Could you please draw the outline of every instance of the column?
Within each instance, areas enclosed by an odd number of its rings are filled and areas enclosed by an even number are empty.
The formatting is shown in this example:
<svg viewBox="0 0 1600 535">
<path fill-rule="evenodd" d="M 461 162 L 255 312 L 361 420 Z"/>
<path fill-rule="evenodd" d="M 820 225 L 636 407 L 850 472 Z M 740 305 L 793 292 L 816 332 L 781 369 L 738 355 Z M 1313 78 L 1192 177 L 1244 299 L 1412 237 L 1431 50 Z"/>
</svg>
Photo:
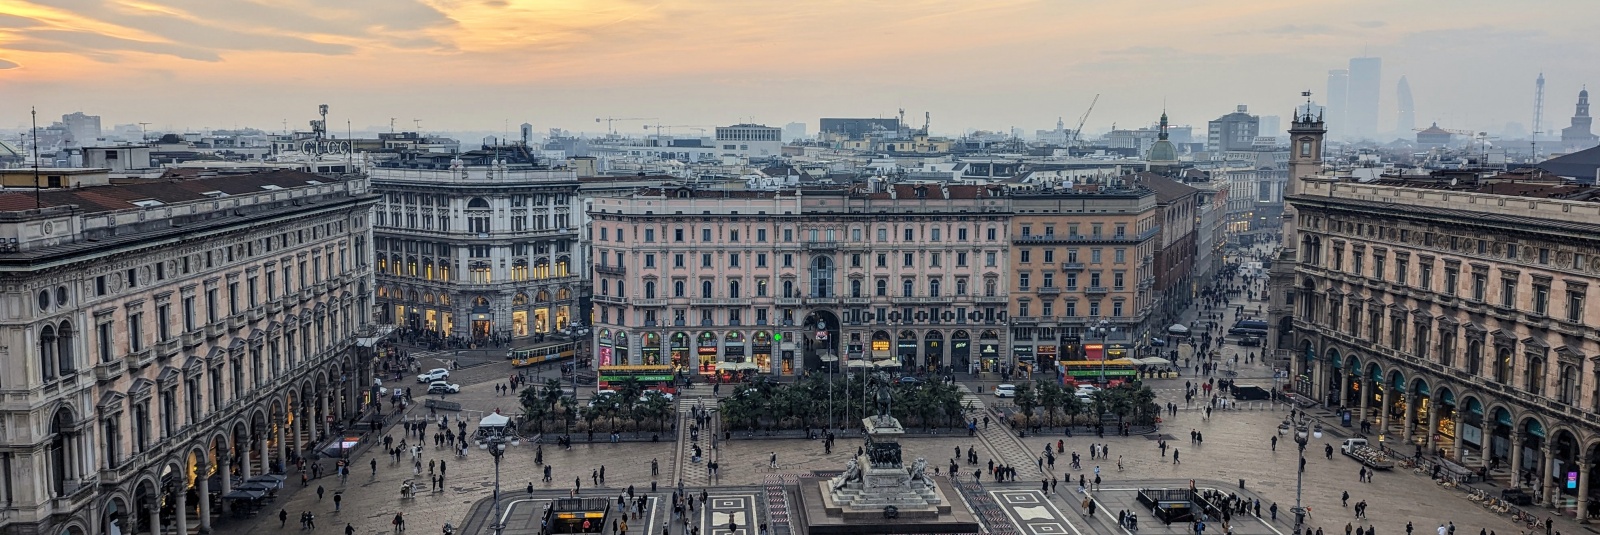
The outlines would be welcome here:
<svg viewBox="0 0 1600 535">
<path fill-rule="evenodd" d="M 293 422 L 289 427 L 289 431 L 292 436 L 295 456 L 305 456 L 305 448 L 301 431 L 304 424 L 304 417 L 293 418 Z"/>
<path fill-rule="evenodd" d="M 188 535 L 187 512 L 187 506 L 186 499 L 187 489 L 183 487 L 180 480 L 180 484 L 176 490 L 175 523 L 177 535 Z"/>
<path fill-rule="evenodd" d="M 320 423 L 322 427 L 324 435 L 331 436 L 333 432 L 331 421 L 333 416 L 329 393 L 326 389 L 319 393 L 319 404 L 323 417 Z"/>
<path fill-rule="evenodd" d="M 1380 435 L 1386 434 L 1388 430 L 1390 408 L 1393 403 L 1393 386 L 1387 386 L 1384 391 L 1379 409 L 1379 431 Z"/>
<path fill-rule="evenodd" d="M 1363 379 L 1359 381 L 1361 390 L 1358 396 L 1359 400 L 1359 412 L 1356 419 L 1357 423 L 1364 422 L 1367 417 L 1367 413 L 1372 393 L 1373 386 L 1371 381 Z"/>
<path fill-rule="evenodd" d="M 267 433 L 267 429 L 262 429 L 258 441 L 259 448 L 260 474 L 270 474 L 270 452 L 268 444 Z"/>
<path fill-rule="evenodd" d="M 1427 422 L 1427 426 L 1424 430 L 1424 435 L 1426 439 L 1425 452 L 1431 454 L 1438 449 L 1437 440 L 1437 434 L 1440 406 L 1430 398 L 1430 408 Z M 1458 425 L 1456 435 L 1460 434 Z"/>
<path fill-rule="evenodd" d="M 1590 464 L 1585 460 L 1580 460 L 1577 464 L 1578 476 L 1578 494 L 1576 512 L 1576 516 L 1579 523 L 1584 524 L 1588 524 L 1588 505 L 1589 475 L 1591 468 Z"/>
<path fill-rule="evenodd" d="M 240 475 L 243 480 L 247 481 L 252 477 L 251 468 L 251 464 L 248 458 L 250 448 L 248 440 L 242 444 L 236 445 L 234 449 L 240 454 Z"/>
<path fill-rule="evenodd" d="M 1455 430 L 1453 440 L 1453 448 L 1452 452 L 1455 462 L 1462 463 L 1464 459 L 1463 444 L 1463 425 L 1464 427 L 1463 417 L 1459 411 L 1455 415 Z M 1486 463 L 1487 457 L 1483 456 Z"/>
<path fill-rule="evenodd" d="M 285 474 L 287 474 L 287 467 L 289 463 L 289 458 L 287 454 L 287 426 L 284 418 L 280 415 L 276 421 L 277 433 L 277 440 L 276 457 L 285 467 Z"/>
<path fill-rule="evenodd" d="M 1540 484 L 1543 489 L 1543 498 L 1540 503 L 1548 507 L 1553 507 L 1556 502 L 1555 497 L 1557 489 L 1555 482 L 1556 480 L 1554 451 L 1550 439 L 1545 439 L 1542 451 L 1544 459 L 1544 469 L 1541 477 L 1542 481 Z"/>
<path fill-rule="evenodd" d="M 151 498 L 153 503 L 149 513 L 150 535 L 159 535 L 161 532 L 161 524 L 160 509 L 159 504 L 160 498 L 158 495 Z"/>
<path fill-rule="evenodd" d="M 218 472 L 220 476 L 221 486 L 220 495 L 225 496 L 231 492 L 231 462 L 228 458 L 226 452 L 220 452 L 218 456 L 219 468 Z M 224 513 L 229 512 L 229 506 L 226 500 L 220 502 Z"/>
<path fill-rule="evenodd" d="M 1403 415 L 1400 422 L 1402 427 L 1401 433 L 1404 441 L 1411 445 L 1413 444 L 1414 428 L 1413 422 L 1415 415 L 1415 393 L 1407 393 L 1405 395 Z"/>
<path fill-rule="evenodd" d="M 210 492 L 209 481 L 210 477 L 207 473 L 209 468 L 205 464 L 197 465 L 198 483 L 198 494 L 200 498 L 199 511 L 200 522 L 199 529 L 200 533 L 209 533 L 211 529 L 210 522 L 210 503 L 209 496 Z"/>
<path fill-rule="evenodd" d="M 1349 390 L 1349 386 L 1351 381 L 1350 373 L 1346 372 L 1341 374 L 1339 389 L 1337 394 L 1338 408 L 1343 408 L 1347 402 L 1347 394 Z"/>
<path fill-rule="evenodd" d="M 1514 431 L 1511 436 L 1510 446 L 1511 450 L 1510 461 L 1510 481 L 1509 486 L 1512 488 L 1520 488 L 1521 443 L 1521 439 L 1520 434 Z"/>
</svg>

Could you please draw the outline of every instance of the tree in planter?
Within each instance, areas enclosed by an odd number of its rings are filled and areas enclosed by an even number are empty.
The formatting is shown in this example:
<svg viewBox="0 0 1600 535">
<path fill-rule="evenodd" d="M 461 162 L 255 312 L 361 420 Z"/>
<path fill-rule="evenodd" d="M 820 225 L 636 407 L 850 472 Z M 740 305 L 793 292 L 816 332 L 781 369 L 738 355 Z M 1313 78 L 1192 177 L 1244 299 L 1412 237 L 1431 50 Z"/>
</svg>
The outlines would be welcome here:
<svg viewBox="0 0 1600 535">
<path fill-rule="evenodd" d="M 549 417 L 551 409 L 540 397 L 538 390 L 532 386 L 524 389 L 519 393 L 519 401 L 522 409 L 524 422 L 532 424 L 535 432 L 542 433 L 545 420 Z"/>
<path fill-rule="evenodd" d="M 1102 420 L 1103 415 L 1108 413 L 1112 404 L 1110 389 L 1099 389 L 1091 392 L 1089 405 L 1091 425 L 1098 425 Z"/>
<path fill-rule="evenodd" d="M 1077 417 L 1084 412 L 1087 407 L 1082 399 L 1077 396 L 1075 392 L 1068 392 L 1063 398 L 1061 402 L 1061 408 L 1068 419 L 1067 426 L 1072 426 L 1075 422 Z"/>
<path fill-rule="evenodd" d="M 560 380 L 555 378 L 549 378 L 543 385 L 540 390 L 539 396 L 547 405 L 553 411 L 564 394 L 563 386 Z"/>
<path fill-rule="evenodd" d="M 1044 410 L 1047 428 L 1053 428 L 1056 409 L 1060 408 L 1066 396 L 1065 392 L 1059 383 L 1054 380 L 1041 378 L 1036 380 L 1036 389 L 1039 405 Z"/>
<path fill-rule="evenodd" d="M 1031 417 L 1039 402 L 1037 393 L 1033 387 L 1028 382 L 1024 382 L 1017 385 L 1013 402 L 1023 414 L 1025 418 L 1024 430 L 1031 426 Z"/>
<path fill-rule="evenodd" d="M 574 396 L 564 395 L 557 400 L 561 408 L 562 416 L 565 426 L 565 433 L 570 434 L 578 416 L 578 401 Z"/>
<path fill-rule="evenodd" d="M 627 377 L 616 385 L 617 394 L 611 397 L 615 402 L 613 413 L 615 417 L 626 418 L 631 418 L 637 406 L 645 391 L 644 385 L 635 377 Z M 612 431 L 618 431 L 619 427 L 614 427 Z M 635 432 L 637 437 L 637 428 Z"/>
<path fill-rule="evenodd" d="M 667 429 L 666 420 L 673 412 L 672 402 L 660 391 L 650 390 L 645 393 L 641 402 L 634 407 L 633 416 L 635 420 L 635 432 L 638 437 L 638 432 L 642 427 L 642 422 L 648 419 L 656 421 L 660 426 L 661 431 Z"/>
</svg>

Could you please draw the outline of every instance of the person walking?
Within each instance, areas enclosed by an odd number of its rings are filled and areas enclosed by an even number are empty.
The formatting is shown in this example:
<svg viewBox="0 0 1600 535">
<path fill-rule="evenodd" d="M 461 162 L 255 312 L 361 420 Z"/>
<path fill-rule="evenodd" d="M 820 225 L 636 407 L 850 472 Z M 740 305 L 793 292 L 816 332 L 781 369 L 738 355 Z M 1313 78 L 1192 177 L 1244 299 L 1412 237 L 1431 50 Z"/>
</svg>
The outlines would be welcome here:
<svg viewBox="0 0 1600 535">
<path fill-rule="evenodd" d="M 319 485 L 316 489 L 317 496 L 319 501 L 323 498 L 325 490 L 323 486 Z"/>
<path fill-rule="evenodd" d="M 769 468 L 774 469 L 778 468 L 777 460 L 777 456 L 775 451 L 770 453 L 769 462 Z"/>
<path fill-rule="evenodd" d="M 341 510 L 342 496 L 342 492 L 336 492 L 333 496 L 333 502 L 335 506 L 335 512 L 339 512 Z"/>
<path fill-rule="evenodd" d="M 402 512 L 397 512 L 392 521 L 393 529 L 394 533 L 397 533 L 405 531 L 405 520 Z"/>
<path fill-rule="evenodd" d="M 285 509 L 280 509 L 278 516 L 280 520 L 280 528 L 286 527 L 286 521 L 288 516 L 289 516 Z"/>
<path fill-rule="evenodd" d="M 371 472 L 373 477 L 376 475 L 377 463 L 375 458 L 370 460 L 369 464 L 371 468 Z"/>
</svg>

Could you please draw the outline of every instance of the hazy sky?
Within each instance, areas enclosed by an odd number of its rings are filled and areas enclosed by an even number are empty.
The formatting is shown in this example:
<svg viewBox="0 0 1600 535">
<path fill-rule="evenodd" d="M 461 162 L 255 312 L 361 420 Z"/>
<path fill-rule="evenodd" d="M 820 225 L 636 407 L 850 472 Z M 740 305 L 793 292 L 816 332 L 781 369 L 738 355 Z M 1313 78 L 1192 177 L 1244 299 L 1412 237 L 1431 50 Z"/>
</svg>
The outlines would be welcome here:
<svg viewBox="0 0 1600 535">
<path fill-rule="evenodd" d="M 1598 0 L 1247 0 L 1207 1 L 932 0 L 897 2 L 866 0 L 704 0 L 0 0 L 0 128 L 27 124 L 27 106 L 38 105 L 42 121 L 76 109 L 103 116 L 105 124 L 151 122 L 151 128 L 196 129 L 240 126 L 304 128 L 320 103 L 331 105 L 331 130 L 387 125 L 392 117 L 408 130 L 418 118 L 424 130 L 496 130 L 521 123 L 599 132 L 595 117 L 653 117 L 657 120 L 618 122 L 618 131 L 642 132 L 642 123 L 702 126 L 753 120 L 773 126 L 800 120 L 814 133 L 822 116 L 891 116 L 902 106 L 918 127 L 929 110 L 936 133 L 966 129 L 1052 128 L 1060 115 L 1071 127 L 1096 93 L 1103 95 L 1089 120 L 1089 130 L 1151 124 L 1165 105 L 1176 124 L 1200 125 L 1243 102 L 1255 113 L 1287 115 L 1303 90 L 1325 91 L 1327 71 L 1362 53 L 1383 57 L 1381 130 L 1394 128 L 1395 82 L 1404 73 L 1416 96 L 1418 125 L 1497 130 L 1507 122 L 1531 123 L 1534 78 L 1542 69 L 1547 79 L 1546 127 L 1566 126 L 1580 84 L 1600 81 L 1593 24 L 1600 16 Z"/>
</svg>

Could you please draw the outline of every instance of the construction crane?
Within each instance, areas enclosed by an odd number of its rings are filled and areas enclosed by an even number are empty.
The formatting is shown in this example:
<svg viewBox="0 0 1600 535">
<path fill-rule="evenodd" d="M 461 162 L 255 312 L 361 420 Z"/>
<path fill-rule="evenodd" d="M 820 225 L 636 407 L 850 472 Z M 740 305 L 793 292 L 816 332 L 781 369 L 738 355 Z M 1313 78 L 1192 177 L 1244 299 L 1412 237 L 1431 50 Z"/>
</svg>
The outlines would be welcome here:
<svg viewBox="0 0 1600 535">
<path fill-rule="evenodd" d="M 657 118 L 653 118 L 615 117 L 605 117 L 603 118 L 596 118 L 594 122 L 599 123 L 603 121 L 606 123 L 608 133 L 614 135 L 617 133 L 612 126 L 615 121 L 633 121 L 637 120 L 644 121 L 657 120 Z"/>
<path fill-rule="evenodd" d="M 715 128 L 715 126 L 707 125 L 651 125 L 647 124 L 642 126 L 644 130 L 656 129 L 656 136 L 661 136 L 661 129 L 667 129 L 667 132 L 670 136 L 672 128 L 687 128 L 703 134 L 707 128 Z"/>
<path fill-rule="evenodd" d="M 1080 120 L 1073 132 L 1072 137 L 1067 144 L 1070 153 L 1070 148 L 1076 146 L 1081 139 L 1081 132 L 1086 122 L 1097 102 L 1100 94 L 1096 94 L 1087 110 L 1080 118 Z"/>
</svg>

